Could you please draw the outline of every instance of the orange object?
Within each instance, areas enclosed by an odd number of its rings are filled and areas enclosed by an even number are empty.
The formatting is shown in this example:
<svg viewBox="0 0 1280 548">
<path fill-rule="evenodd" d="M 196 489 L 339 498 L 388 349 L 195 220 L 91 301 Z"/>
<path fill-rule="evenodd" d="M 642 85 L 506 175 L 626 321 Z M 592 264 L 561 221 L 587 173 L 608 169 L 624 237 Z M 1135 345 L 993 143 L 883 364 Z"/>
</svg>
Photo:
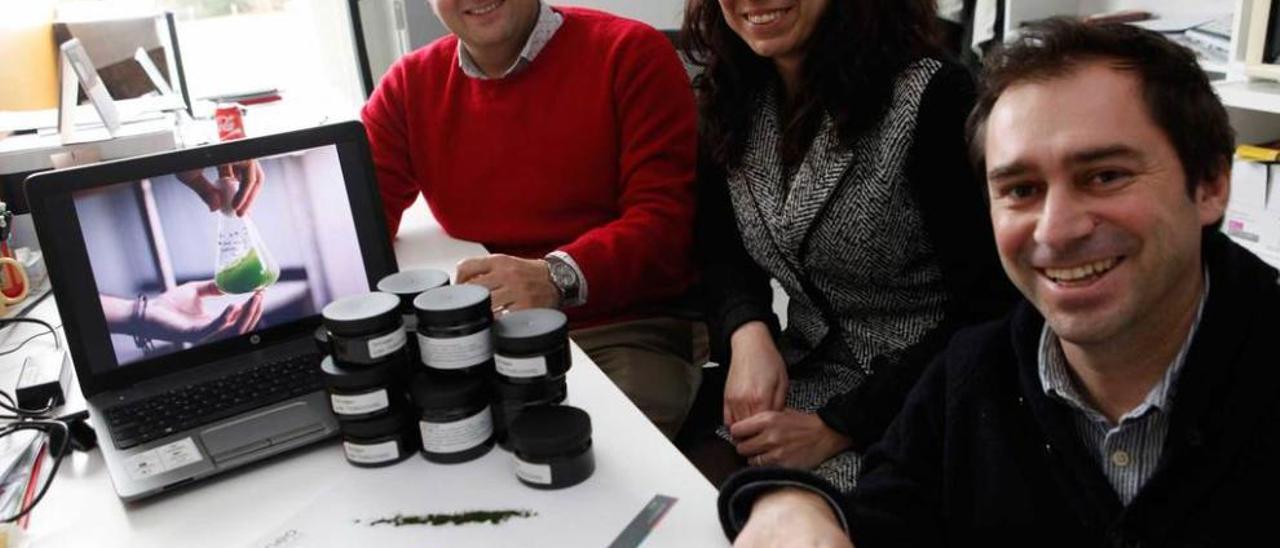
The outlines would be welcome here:
<svg viewBox="0 0 1280 548">
<path fill-rule="evenodd" d="M 229 141 L 244 138 L 245 136 L 242 114 L 242 107 L 237 104 L 226 104 L 218 107 L 215 113 L 215 120 L 217 127 L 220 141 Z"/>
<path fill-rule="evenodd" d="M 3 267 L 3 272 L 0 276 L 0 294 L 9 299 L 19 299 L 26 294 L 27 290 L 26 283 L 26 277 L 19 272 L 16 264 L 10 262 L 6 262 Z M 0 242 L 0 257 L 15 258 L 7 242 Z"/>
</svg>

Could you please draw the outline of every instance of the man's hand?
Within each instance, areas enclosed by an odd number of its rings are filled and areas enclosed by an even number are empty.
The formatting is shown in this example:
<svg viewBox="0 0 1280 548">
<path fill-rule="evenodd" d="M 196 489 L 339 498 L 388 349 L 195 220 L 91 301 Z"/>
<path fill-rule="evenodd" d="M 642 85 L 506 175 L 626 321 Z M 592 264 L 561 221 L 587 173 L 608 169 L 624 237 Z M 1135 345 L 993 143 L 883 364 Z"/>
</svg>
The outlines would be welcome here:
<svg viewBox="0 0 1280 548">
<path fill-rule="evenodd" d="M 852 443 L 849 438 L 829 428 L 816 414 L 787 409 L 783 411 L 771 411 L 758 414 L 731 425 L 730 432 L 738 453 L 747 458 L 751 466 L 773 465 L 796 469 L 811 470 L 826 460 L 849 447 Z"/>
<path fill-rule="evenodd" d="M 761 321 L 753 321 L 740 326 L 731 337 L 732 356 L 726 380 L 723 408 L 724 423 L 729 426 L 759 413 L 784 410 L 789 381 L 785 363 L 775 345 L 769 327 Z"/>
<path fill-rule="evenodd" d="M 238 181 L 238 187 L 233 196 L 225 197 L 223 189 L 206 178 L 202 169 L 190 170 L 175 174 L 176 178 L 197 194 L 206 204 L 211 212 L 219 210 L 228 205 L 237 216 L 244 216 L 260 192 L 264 178 L 264 172 L 256 160 L 248 160 L 219 166 L 217 170 L 219 178 L 230 178 Z"/>
<path fill-rule="evenodd" d="M 551 280 L 549 265 L 541 259 L 525 259 L 504 255 L 489 255 L 489 256 L 467 259 L 459 263 L 456 276 L 459 284 L 468 283 L 484 286 L 490 290 L 492 305 L 495 311 L 504 310 L 511 311 L 530 308 L 558 308 L 561 296 Z"/>
<path fill-rule="evenodd" d="M 211 213 L 222 208 L 222 194 L 220 189 L 212 182 L 205 177 L 202 168 L 175 173 L 176 178 L 198 195 L 201 200 L 205 202 Z"/>
<path fill-rule="evenodd" d="M 747 523 L 735 541 L 734 548 L 778 548 L 789 547 L 852 548 L 852 544 L 829 505 L 820 495 L 799 488 L 789 487 L 764 494 L 754 503 Z"/>
<path fill-rule="evenodd" d="M 263 293 L 255 292 L 252 297 L 242 303 L 230 305 L 215 315 L 206 312 L 203 305 L 203 299 L 222 294 L 213 280 L 183 284 L 151 299 L 146 306 L 141 325 L 136 328 L 137 333 L 154 339 L 179 342 L 201 342 L 218 339 L 235 334 L 244 334 L 255 328 L 261 318 L 263 310 Z"/>
<path fill-rule="evenodd" d="M 247 214 L 251 206 L 261 191 L 265 176 L 261 167 L 257 161 L 252 159 L 221 166 L 219 167 L 220 176 L 231 176 L 239 181 L 239 187 L 231 203 L 232 208 L 237 216 L 242 217 Z"/>
</svg>

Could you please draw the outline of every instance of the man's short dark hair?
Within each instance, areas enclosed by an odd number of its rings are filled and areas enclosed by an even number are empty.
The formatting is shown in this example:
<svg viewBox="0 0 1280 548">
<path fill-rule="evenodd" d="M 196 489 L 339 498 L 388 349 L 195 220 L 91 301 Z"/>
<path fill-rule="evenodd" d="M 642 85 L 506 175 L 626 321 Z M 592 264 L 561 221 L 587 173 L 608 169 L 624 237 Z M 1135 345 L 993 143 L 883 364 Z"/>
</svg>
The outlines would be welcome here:
<svg viewBox="0 0 1280 548">
<path fill-rule="evenodd" d="M 1192 52 L 1157 33 L 1126 24 L 1091 24 L 1068 18 L 1053 18 L 1022 28 L 1019 37 L 999 50 L 987 60 L 982 76 L 982 90 L 975 108 L 968 120 L 967 129 L 971 159 L 981 181 L 987 179 L 984 152 L 986 123 L 994 105 L 1002 93 L 1015 84 L 1066 76 L 1087 62 L 1106 61 L 1117 69 L 1134 73 L 1140 80 L 1143 98 L 1152 119 L 1171 142 L 1184 168 L 1188 193 L 1193 195 L 1196 185 L 1215 178 L 1229 168 L 1234 147 L 1234 134 L 1225 110 Z"/>
</svg>

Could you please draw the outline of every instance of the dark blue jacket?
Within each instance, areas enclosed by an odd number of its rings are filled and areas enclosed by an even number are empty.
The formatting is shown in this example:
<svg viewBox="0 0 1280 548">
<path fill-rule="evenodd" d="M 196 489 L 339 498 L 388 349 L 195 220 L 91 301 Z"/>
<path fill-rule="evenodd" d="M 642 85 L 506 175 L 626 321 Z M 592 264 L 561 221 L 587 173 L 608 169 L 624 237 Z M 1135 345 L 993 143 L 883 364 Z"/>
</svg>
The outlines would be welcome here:
<svg viewBox="0 0 1280 548">
<path fill-rule="evenodd" d="M 755 495 L 777 481 L 801 481 L 839 500 L 858 548 L 913 546 L 1231 546 L 1280 544 L 1280 352 L 1280 288 L 1276 271 L 1218 233 L 1207 237 L 1203 253 L 1210 273 L 1210 291 L 1199 327 L 1176 385 L 1169 432 L 1157 471 L 1127 508 L 1122 504 L 1073 429 L 1069 407 L 1044 395 L 1038 376 L 1038 341 L 1044 319 L 1025 301 L 1005 320 L 960 332 L 927 371 L 882 440 L 871 451 L 853 497 L 841 499 L 833 489 L 805 473 L 775 469 L 749 470 L 730 479 L 721 492 L 721 518 L 729 537 L 736 535 Z"/>
</svg>

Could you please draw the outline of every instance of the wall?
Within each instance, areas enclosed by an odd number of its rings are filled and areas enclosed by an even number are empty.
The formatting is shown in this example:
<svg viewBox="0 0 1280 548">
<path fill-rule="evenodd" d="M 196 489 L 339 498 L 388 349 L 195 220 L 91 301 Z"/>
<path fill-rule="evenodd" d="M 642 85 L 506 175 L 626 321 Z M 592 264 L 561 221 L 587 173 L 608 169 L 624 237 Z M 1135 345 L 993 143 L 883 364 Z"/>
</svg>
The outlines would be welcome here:
<svg viewBox="0 0 1280 548">
<path fill-rule="evenodd" d="M 0 83 L 0 110 L 29 110 L 53 108 L 57 106 L 57 68 L 53 45 L 53 36 L 50 24 L 53 18 L 51 3 L 47 0 L 5 4 L 5 15 L 0 18 L 0 60 Z"/>
</svg>

